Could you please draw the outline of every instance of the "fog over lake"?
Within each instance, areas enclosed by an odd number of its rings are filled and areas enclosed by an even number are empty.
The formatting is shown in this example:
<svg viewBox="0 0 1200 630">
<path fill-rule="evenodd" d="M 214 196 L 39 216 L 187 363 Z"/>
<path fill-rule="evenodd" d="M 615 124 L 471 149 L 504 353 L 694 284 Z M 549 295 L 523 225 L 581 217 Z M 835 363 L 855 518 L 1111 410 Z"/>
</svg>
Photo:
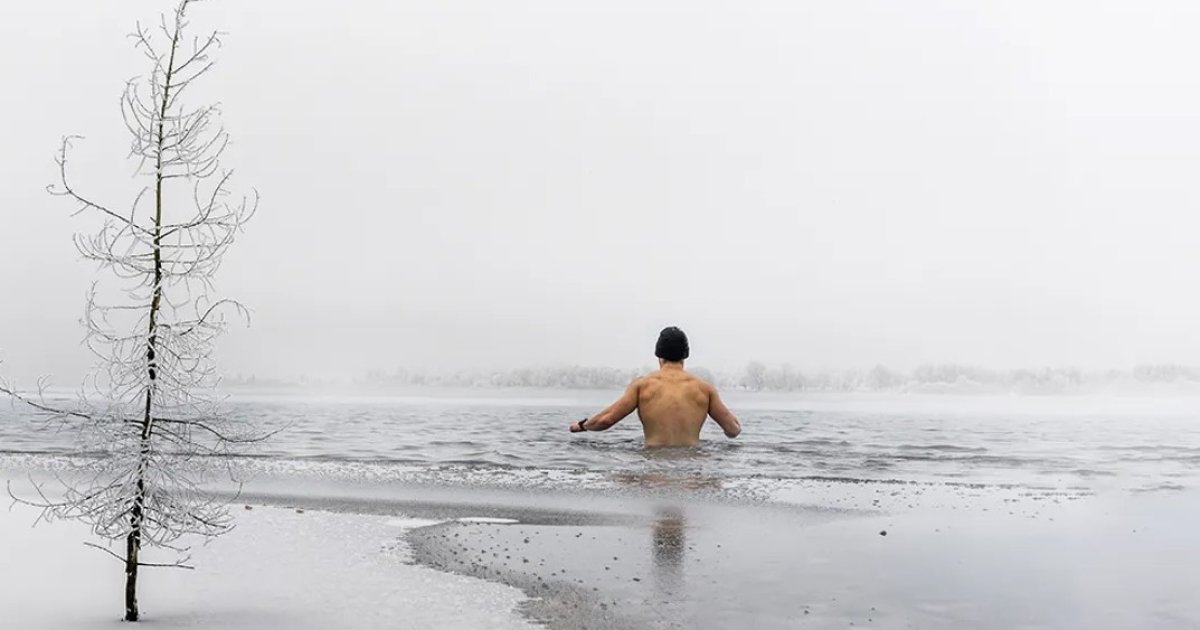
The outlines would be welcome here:
<svg viewBox="0 0 1200 630">
<path fill-rule="evenodd" d="M 505 368 L 562 363 L 633 368 L 651 363 L 654 334 L 669 323 L 689 331 L 697 364 L 736 371 L 752 359 L 810 370 L 957 362 L 1002 369 L 1051 365 L 1128 369 L 1140 363 L 1200 364 L 1196 189 L 1193 176 L 1200 161 L 1200 79 L 1192 68 L 1200 9 L 1190 2 L 940 3 L 643 2 L 457 1 L 419 4 L 366 0 L 342 7 L 302 0 L 287 2 L 211 2 L 195 13 L 198 26 L 228 30 L 219 70 L 195 88 L 194 98 L 220 101 L 233 143 L 226 158 L 240 188 L 261 191 L 263 208 L 228 256 L 217 287 L 253 308 L 253 328 L 233 330 L 219 345 L 222 370 L 266 377 L 354 377 L 373 369 Z M 89 364 L 77 322 L 94 270 L 77 260 L 70 234 L 91 226 L 43 188 L 55 178 L 53 155 L 62 134 L 83 133 L 73 167 L 89 194 L 125 208 L 134 191 L 117 101 L 125 80 L 144 69 L 125 35 L 135 18 L 156 15 L 163 3 L 140 0 L 113 5 L 66 0 L 52 3 L 7 3 L 0 11 L 5 150 L 0 155 L 0 268 L 0 357 L 9 376 L 75 382 Z"/>
</svg>

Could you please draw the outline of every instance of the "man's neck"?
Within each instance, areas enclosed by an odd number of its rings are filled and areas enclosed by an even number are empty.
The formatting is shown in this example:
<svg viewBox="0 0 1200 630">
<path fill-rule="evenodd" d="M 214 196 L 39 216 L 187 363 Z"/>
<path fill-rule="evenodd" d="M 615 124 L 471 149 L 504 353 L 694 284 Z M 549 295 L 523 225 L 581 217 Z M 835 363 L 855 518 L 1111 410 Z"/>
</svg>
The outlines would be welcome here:
<svg viewBox="0 0 1200 630">
<path fill-rule="evenodd" d="M 660 370 L 671 370 L 684 371 L 684 362 L 676 362 L 662 361 L 660 364 Z"/>
</svg>

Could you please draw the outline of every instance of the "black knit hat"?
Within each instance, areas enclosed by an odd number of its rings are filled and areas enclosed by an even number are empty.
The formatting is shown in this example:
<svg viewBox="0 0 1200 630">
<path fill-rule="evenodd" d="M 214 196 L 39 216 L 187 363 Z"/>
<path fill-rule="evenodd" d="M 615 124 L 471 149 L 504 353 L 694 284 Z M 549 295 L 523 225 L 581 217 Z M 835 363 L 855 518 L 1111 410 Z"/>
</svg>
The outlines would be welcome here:
<svg viewBox="0 0 1200 630">
<path fill-rule="evenodd" d="M 655 356 L 669 362 L 680 362 L 688 358 L 690 354 L 689 342 L 685 333 L 679 328 L 672 326 L 663 329 L 660 333 L 655 350 Z"/>
</svg>

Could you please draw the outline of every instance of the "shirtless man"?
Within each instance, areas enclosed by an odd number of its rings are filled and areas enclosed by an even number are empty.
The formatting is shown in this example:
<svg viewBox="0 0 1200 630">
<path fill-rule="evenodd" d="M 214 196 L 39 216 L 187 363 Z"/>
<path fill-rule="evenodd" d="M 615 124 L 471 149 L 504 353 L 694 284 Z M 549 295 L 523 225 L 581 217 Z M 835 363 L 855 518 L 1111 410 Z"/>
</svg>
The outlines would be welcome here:
<svg viewBox="0 0 1200 630">
<path fill-rule="evenodd" d="M 607 430 L 636 410 L 643 425 L 645 446 L 694 446 L 699 443 L 701 428 L 708 415 L 713 417 L 728 438 L 735 438 L 742 432 L 739 420 L 722 402 L 715 387 L 685 371 L 684 364 L 690 353 L 687 337 L 679 328 L 669 327 L 661 330 L 655 353 L 659 360 L 659 370 L 635 380 L 618 400 L 598 414 L 573 423 L 569 427 L 571 432 Z"/>
</svg>

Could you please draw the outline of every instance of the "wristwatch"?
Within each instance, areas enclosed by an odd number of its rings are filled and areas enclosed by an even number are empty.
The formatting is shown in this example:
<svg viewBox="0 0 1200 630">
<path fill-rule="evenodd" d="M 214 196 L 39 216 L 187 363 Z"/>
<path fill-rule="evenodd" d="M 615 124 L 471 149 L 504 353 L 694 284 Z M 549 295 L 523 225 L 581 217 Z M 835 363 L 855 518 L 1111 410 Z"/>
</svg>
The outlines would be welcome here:
<svg viewBox="0 0 1200 630">
<path fill-rule="evenodd" d="M 583 425 L 591 418 L 589 417 L 585 417 L 585 418 L 578 421 L 577 421 L 579 425 L 581 431 L 585 432 L 589 430 Z"/>
</svg>

